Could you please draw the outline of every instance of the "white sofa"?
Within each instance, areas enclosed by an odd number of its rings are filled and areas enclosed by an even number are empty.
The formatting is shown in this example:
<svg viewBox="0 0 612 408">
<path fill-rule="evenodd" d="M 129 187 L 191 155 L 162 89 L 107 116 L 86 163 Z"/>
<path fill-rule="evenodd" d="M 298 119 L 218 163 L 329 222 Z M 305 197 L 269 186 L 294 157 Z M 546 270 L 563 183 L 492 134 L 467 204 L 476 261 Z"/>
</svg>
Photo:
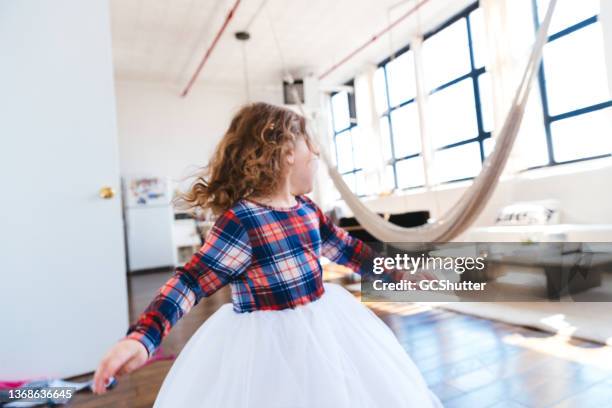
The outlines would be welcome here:
<svg viewBox="0 0 612 408">
<path fill-rule="evenodd" d="M 612 224 L 551 224 L 549 225 L 500 226 L 478 227 L 472 228 L 466 232 L 466 237 L 465 241 L 470 242 L 585 242 L 589 243 L 594 242 L 612 242 Z"/>
</svg>

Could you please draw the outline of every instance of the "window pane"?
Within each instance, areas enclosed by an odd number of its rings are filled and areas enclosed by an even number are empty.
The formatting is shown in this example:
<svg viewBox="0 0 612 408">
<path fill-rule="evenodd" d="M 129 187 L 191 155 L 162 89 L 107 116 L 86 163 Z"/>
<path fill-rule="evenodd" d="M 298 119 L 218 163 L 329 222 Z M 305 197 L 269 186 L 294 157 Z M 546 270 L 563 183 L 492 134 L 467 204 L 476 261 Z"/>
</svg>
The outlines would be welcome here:
<svg viewBox="0 0 612 408">
<path fill-rule="evenodd" d="M 471 68 L 469 57 L 468 38 L 467 34 L 466 19 L 462 18 L 448 27 L 436 34 L 426 40 L 423 45 L 423 50 L 424 70 L 426 77 L 426 86 L 427 90 L 431 90 L 447 82 L 470 72 Z"/>
<path fill-rule="evenodd" d="M 419 120 L 417 107 L 416 103 L 411 103 L 395 110 L 391 114 L 391 119 L 393 134 L 393 141 L 395 152 L 395 157 L 398 158 L 413 154 L 420 153 L 421 149 Z"/>
<path fill-rule="evenodd" d="M 551 123 L 551 130 L 555 160 L 561 162 L 605 154 L 612 153 L 612 107 L 602 110 L 558 121 Z"/>
<path fill-rule="evenodd" d="M 478 133 L 476 117 L 473 87 L 471 78 L 468 78 L 458 83 L 433 94 L 429 98 L 429 108 L 430 120 L 428 124 L 428 130 L 432 138 L 433 142 L 435 148 L 447 145 L 456 142 L 476 137 Z"/>
<path fill-rule="evenodd" d="M 391 106 L 395 106 L 399 104 L 415 97 L 416 93 L 413 53 L 409 50 L 392 60 L 386 65 L 388 81 L 389 97 Z"/>
<path fill-rule="evenodd" d="M 354 173 L 350 173 L 342 176 L 344 180 L 347 185 L 351 190 L 354 194 L 356 191 L 355 177 Z"/>
<path fill-rule="evenodd" d="M 394 171 L 392 165 L 387 165 L 386 167 L 385 165 L 384 176 L 384 186 L 387 191 L 391 191 L 395 188 Z"/>
<path fill-rule="evenodd" d="M 387 94 L 386 89 L 384 68 L 380 67 L 375 71 L 373 81 L 375 102 L 376 110 L 380 114 L 388 109 L 387 102 Z"/>
<path fill-rule="evenodd" d="M 493 138 L 489 137 L 489 138 L 483 140 L 483 150 L 485 158 L 487 158 L 493 150 L 495 145 L 495 141 Z"/>
<path fill-rule="evenodd" d="M 555 115 L 598 103 L 610 99 L 602 34 L 600 24 L 595 23 L 566 36 L 547 44 L 544 55 L 544 63 L 550 114 Z"/>
<path fill-rule="evenodd" d="M 331 158 L 337 167 L 338 164 L 337 161 L 337 147 L 335 138 L 335 134 L 334 136 L 331 144 L 331 153 L 330 153 L 332 157 Z"/>
<path fill-rule="evenodd" d="M 478 141 L 467 144 L 435 152 L 436 171 L 440 182 L 456 180 L 476 176 L 479 172 L 481 168 L 481 163 L 479 145 Z"/>
<path fill-rule="evenodd" d="M 337 132 L 347 128 L 350 126 L 350 114 L 348 100 L 348 95 L 346 91 L 342 91 L 333 95 L 331 98 L 331 104 L 333 119 L 334 127 L 334 131 Z"/>
<path fill-rule="evenodd" d="M 398 179 L 398 188 L 403 189 L 413 187 L 421 186 L 425 184 L 425 180 L 422 157 L 421 156 L 396 162 L 397 175 Z"/>
<path fill-rule="evenodd" d="M 481 109 L 483 120 L 483 127 L 485 132 L 489 132 L 493 130 L 493 103 L 491 82 L 491 78 L 489 73 L 485 73 L 479 76 L 478 80 L 480 95 L 480 99 Z"/>
<path fill-rule="evenodd" d="M 354 189 L 355 194 L 360 195 L 366 195 L 367 193 L 367 187 L 365 179 L 364 171 L 360 171 L 353 174 L 355 174 L 355 191 Z"/>
<path fill-rule="evenodd" d="M 336 139 L 337 161 L 338 171 L 342 173 L 353 170 L 354 168 L 352 147 L 350 130 L 348 130 L 343 132 L 336 135 Z"/>
<path fill-rule="evenodd" d="M 390 132 L 389 121 L 388 116 L 384 116 L 380 118 L 380 127 L 383 149 L 383 155 L 385 162 L 393 158 L 392 150 L 391 145 L 391 137 Z"/>
<path fill-rule="evenodd" d="M 600 0 L 558 0 L 557 4 L 555 8 L 550 28 L 550 34 L 556 33 L 579 22 L 591 17 L 599 14 L 600 10 Z M 538 16 L 540 21 L 544 20 L 550 1 L 551 0 L 538 0 Z"/>
<path fill-rule="evenodd" d="M 353 150 L 353 163 L 354 169 L 358 169 L 363 168 L 365 161 L 367 159 L 366 154 L 368 153 L 364 151 L 364 144 L 363 135 L 360 127 L 355 126 L 350 129 L 350 134 L 351 142 Z"/>
<path fill-rule="evenodd" d="M 472 40 L 472 45 L 474 56 L 474 64 L 475 68 L 479 68 L 485 66 L 488 57 L 487 53 L 486 34 L 482 9 L 478 8 L 470 14 L 470 21 Z"/>
</svg>

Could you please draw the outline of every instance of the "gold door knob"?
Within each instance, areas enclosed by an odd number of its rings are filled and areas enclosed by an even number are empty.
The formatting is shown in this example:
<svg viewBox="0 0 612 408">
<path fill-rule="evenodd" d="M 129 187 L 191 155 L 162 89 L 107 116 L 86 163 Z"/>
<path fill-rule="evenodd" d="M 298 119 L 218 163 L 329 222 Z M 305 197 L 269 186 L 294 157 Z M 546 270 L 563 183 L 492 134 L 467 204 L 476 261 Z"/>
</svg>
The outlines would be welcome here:
<svg viewBox="0 0 612 408">
<path fill-rule="evenodd" d="M 99 196 L 104 199 L 110 199 L 114 197 L 115 195 L 115 191 L 112 187 L 106 186 L 105 186 L 101 188 L 99 192 Z"/>
</svg>

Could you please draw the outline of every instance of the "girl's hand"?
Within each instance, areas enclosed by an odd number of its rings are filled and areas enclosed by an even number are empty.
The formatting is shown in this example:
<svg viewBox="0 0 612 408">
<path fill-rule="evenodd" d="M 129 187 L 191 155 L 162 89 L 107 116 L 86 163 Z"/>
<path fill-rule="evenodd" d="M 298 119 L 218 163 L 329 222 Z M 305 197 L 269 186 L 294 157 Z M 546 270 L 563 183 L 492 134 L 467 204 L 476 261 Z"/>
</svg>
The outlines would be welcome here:
<svg viewBox="0 0 612 408">
<path fill-rule="evenodd" d="M 107 353 L 101 361 L 94 375 L 93 390 L 94 394 L 102 394 L 106 392 L 106 385 L 110 378 L 123 375 L 131 372 L 142 366 L 148 359 L 148 353 L 144 345 L 138 341 L 133 339 L 123 339 L 114 345 Z"/>
</svg>

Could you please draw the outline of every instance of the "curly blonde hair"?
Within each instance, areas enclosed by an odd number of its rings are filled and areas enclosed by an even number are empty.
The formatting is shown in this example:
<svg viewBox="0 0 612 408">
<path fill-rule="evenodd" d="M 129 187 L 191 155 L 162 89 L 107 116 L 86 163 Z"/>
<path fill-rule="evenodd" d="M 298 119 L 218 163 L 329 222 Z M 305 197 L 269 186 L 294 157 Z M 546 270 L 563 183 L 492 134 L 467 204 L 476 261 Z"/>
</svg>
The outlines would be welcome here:
<svg viewBox="0 0 612 408">
<path fill-rule="evenodd" d="M 285 156 L 293 146 L 298 137 L 303 137 L 311 151 L 317 151 L 312 140 L 307 132 L 305 118 L 289 109 L 261 102 L 246 104 L 235 114 L 208 164 L 194 174 L 196 178 L 188 191 L 178 195 L 174 201 L 181 207 L 188 210 L 196 208 L 205 210 L 210 209 L 214 215 L 218 215 L 230 208 L 239 200 L 250 196 L 264 197 L 276 192 L 284 181 L 286 174 Z"/>
</svg>

